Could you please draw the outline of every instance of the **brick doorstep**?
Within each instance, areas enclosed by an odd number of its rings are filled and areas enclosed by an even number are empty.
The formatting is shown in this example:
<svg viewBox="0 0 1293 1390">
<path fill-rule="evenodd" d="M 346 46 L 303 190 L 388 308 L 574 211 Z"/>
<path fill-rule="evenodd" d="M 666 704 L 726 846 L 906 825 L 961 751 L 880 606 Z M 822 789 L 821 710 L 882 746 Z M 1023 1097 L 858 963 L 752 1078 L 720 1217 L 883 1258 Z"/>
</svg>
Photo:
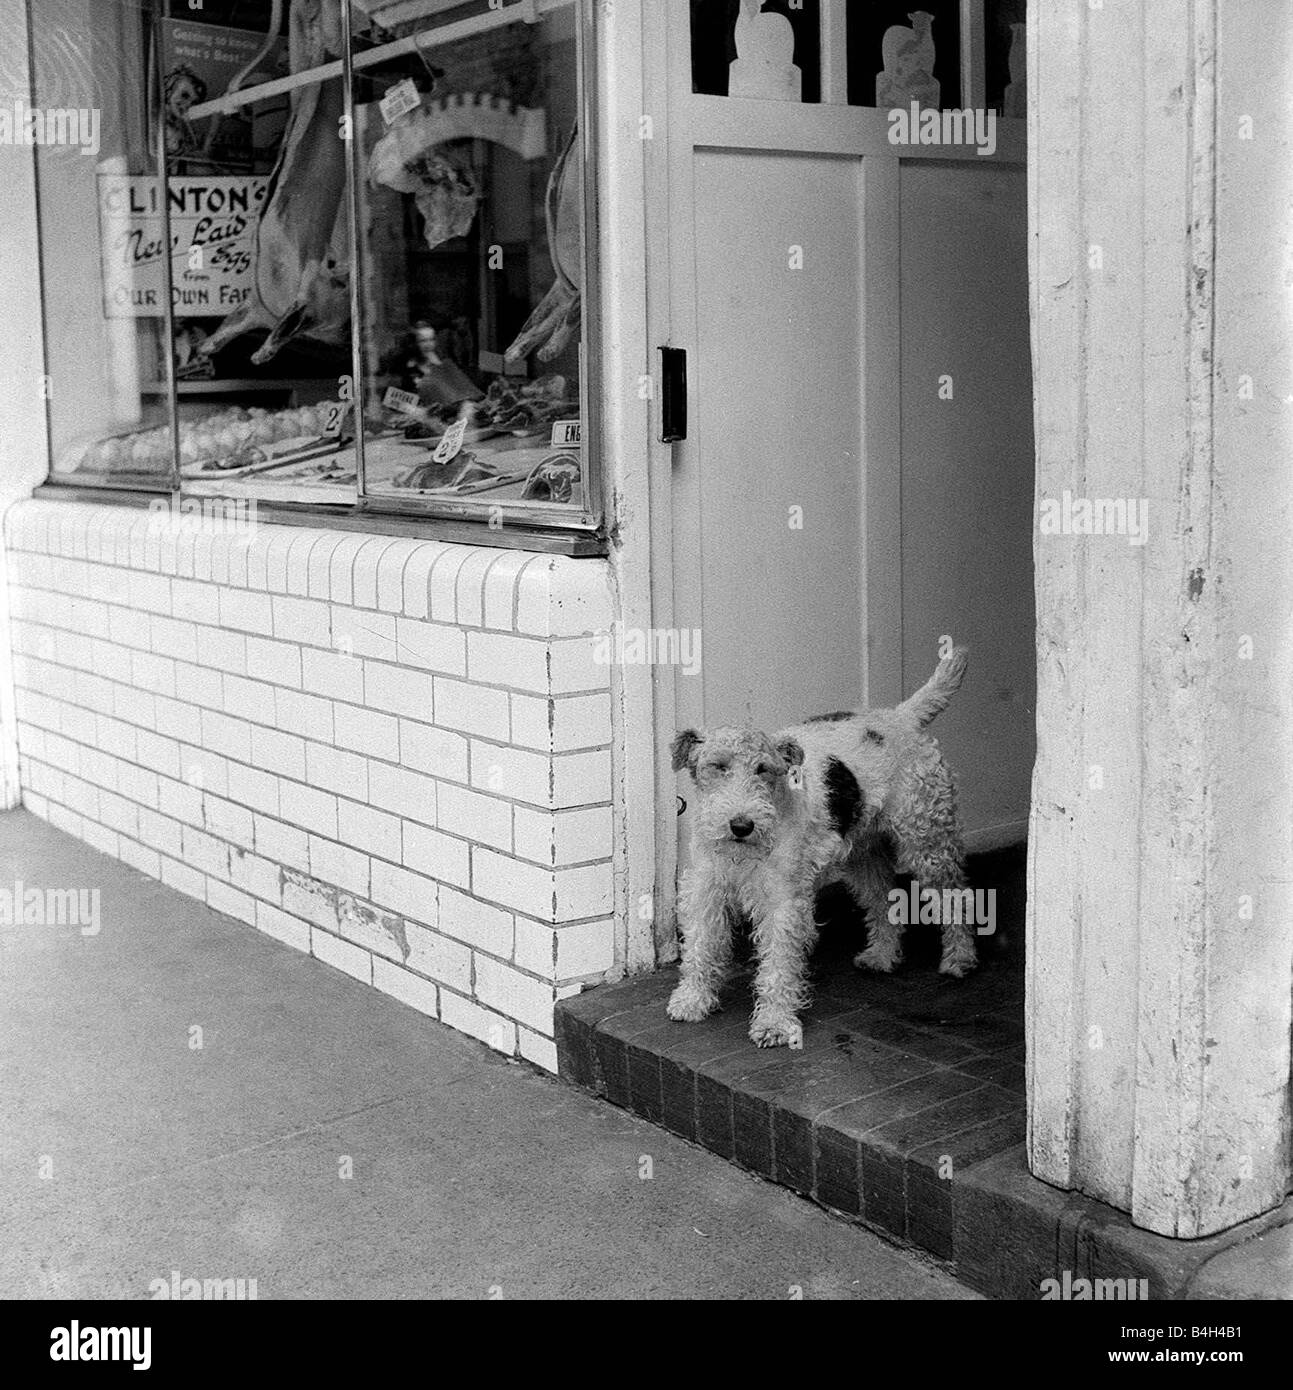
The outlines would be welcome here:
<svg viewBox="0 0 1293 1390">
<path fill-rule="evenodd" d="M 806 1019 L 803 1051 L 757 1050 L 748 1040 L 748 980 L 740 976 L 725 991 L 723 1011 L 698 1026 L 672 1024 L 663 1007 L 677 979 L 672 969 L 597 988 L 557 1004 L 559 1076 L 886 1237 L 943 1260 L 966 1283 L 993 1298 L 1039 1300 L 1043 1279 L 1147 1279 L 1151 1299 L 1250 1297 L 1242 1270 L 1223 1281 L 1202 1274 L 1224 1252 L 1233 1264 L 1238 1247 L 1293 1221 L 1293 1197 L 1278 1210 L 1217 1236 L 1188 1241 L 1158 1236 L 1134 1227 L 1126 1215 L 1094 1199 L 1049 1187 L 1026 1171 L 1021 1000 L 1012 1005 L 1009 981 L 990 977 L 982 987 L 982 1012 L 966 1005 L 925 1013 L 904 1008 L 900 997 L 861 1007 L 851 988 L 826 981 Z M 910 988 L 932 995 L 938 985 L 920 982 Z M 1270 1296 L 1293 1297 L 1293 1278 L 1289 1287 Z"/>
</svg>

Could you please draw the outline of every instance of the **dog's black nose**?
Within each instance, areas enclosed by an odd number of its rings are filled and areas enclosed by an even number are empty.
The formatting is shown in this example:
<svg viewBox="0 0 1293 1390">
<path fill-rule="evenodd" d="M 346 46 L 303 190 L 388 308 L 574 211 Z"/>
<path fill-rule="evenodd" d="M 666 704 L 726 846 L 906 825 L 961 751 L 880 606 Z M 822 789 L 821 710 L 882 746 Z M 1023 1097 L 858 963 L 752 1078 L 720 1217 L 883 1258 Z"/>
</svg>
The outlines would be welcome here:
<svg viewBox="0 0 1293 1390">
<path fill-rule="evenodd" d="M 744 817 L 732 818 L 729 824 L 733 837 L 739 840 L 747 838 L 752 832 L 755 825 L 751 819 Z"/>
</svg>

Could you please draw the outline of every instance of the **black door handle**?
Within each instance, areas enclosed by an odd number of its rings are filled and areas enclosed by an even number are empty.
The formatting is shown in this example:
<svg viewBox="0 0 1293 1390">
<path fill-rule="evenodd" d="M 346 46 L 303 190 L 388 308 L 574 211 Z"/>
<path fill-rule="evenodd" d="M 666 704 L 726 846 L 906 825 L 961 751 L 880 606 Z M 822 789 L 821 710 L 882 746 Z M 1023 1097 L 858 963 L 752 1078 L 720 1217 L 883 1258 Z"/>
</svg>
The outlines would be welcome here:
<svg viewBox="0 0 1293 1390">
<path fill-rule="evenodd" d="M 686 350 L 674 347 L 660 347 L 662 392 L 661 413 L 661 442 L 670 443 L 685 440 L 687 436 L 688 414 L 687 373 Z"/>
</svg>

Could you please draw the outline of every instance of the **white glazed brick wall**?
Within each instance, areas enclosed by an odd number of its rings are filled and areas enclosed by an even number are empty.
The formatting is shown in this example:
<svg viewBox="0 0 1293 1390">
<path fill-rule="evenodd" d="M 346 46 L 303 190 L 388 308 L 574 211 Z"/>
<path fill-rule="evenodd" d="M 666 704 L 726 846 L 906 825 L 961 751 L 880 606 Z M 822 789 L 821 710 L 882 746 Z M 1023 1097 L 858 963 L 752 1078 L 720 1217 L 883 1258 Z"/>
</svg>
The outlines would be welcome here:
<svg viewBox="0 0 1293 1390">
<path fill-rule="evenodd" d="M 497 1048 L 554 1070 L 553 1001 L 603 977 L 614 965 L 611 710 L 608 669 L 594 660 L 595 635 L 613 620 L 607 563 L 337 531 L 257 525 L 250 537 L 160 534 L 145 510 L 35 499 L 12 507 L 6 519 L 23 801 L 33 812 L 142 871 Z"/>
</svg>

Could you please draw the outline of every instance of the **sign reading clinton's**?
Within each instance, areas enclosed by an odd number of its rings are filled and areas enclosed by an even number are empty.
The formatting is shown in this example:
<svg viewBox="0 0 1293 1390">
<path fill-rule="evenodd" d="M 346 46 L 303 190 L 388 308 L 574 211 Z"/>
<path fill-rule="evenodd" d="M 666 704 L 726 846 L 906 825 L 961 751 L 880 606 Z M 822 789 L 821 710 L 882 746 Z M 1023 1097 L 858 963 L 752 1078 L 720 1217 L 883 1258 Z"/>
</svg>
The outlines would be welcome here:
<svg viewBox="0 0 1293 1390">
<path fill-rule="evenodd" d="M 254 234 L 269 178 L 248 176 L 213 176 L 200 178 L 178 177 L 169 180 L 172 281 L 175 314 L 185 317 L 222 317 L 242 303 L 250 292 L 254 259 Z M 99 175 L 99 219 L 103 268 L 104 312 L 107 317 L 160 317 L 164 314 L 165 281 L 164 269 L 165 239 L 160 183 L 156 178 L 105 174 Z"/>
</svg>

